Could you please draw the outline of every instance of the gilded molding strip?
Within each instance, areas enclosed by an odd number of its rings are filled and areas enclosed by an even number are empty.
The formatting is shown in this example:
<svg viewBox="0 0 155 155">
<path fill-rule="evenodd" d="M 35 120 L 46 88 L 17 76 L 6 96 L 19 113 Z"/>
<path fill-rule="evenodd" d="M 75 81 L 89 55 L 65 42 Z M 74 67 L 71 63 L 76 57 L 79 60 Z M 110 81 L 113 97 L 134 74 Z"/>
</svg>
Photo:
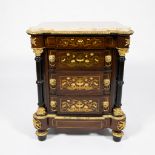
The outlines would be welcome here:
<svg viewBox="0 0 155 155">
<path fill-rule="evenodd" d="M 45 116 L 37 116 L 36 113 L 33 115 L 34 118 L 39 119 L 45 119 L 49 118 L 60 119 L 66 119 L 73 120 L 71 119 L 76 120 L 102 120 L 110 118 L 116 120 L 122 120 L 126 118 L 125 114 L 124 116 L 116 117 L 112 115 L 103 115 L 100 117 L 84 117 L 78 116 L 80 117 L 68 116 L 58 116 L 55 114 L 48 114 Z"/>
</svg>

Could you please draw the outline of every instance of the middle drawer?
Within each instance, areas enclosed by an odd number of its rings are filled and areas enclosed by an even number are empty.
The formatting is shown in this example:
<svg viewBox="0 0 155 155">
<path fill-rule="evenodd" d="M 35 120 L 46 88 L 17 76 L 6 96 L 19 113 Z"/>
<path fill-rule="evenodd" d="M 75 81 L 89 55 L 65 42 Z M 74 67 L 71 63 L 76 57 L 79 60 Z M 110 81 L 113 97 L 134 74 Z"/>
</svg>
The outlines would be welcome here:
<svg viewBox="0 0 155 155">
<path fill-rule="evenodd" d="M 111 80 L 111 72 L 103 73 L 104 72 L 94 71 L 73 71 L 75 72 L 68 71 L 64 71 L 66 72 L 62 72 L 50 73 L 49 77 L 49 81 L 50 93 L 56 95 L 103 95 L 104 93 L 107 94 L 110 92 Z"/>
</svg>

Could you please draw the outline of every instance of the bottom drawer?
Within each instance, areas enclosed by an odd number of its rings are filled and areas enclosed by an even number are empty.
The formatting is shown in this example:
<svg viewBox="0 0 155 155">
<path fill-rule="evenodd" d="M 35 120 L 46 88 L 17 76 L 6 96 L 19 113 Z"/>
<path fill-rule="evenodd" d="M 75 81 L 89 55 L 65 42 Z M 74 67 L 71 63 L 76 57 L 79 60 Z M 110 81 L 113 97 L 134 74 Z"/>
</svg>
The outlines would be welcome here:
<svg viewBox="0 0 155 155">
<path fill-rule="evenodd" d="M 101 114 L 109 112 L 110 108 L 110 101 L 109 96 L 105 96 L 103 97 L 99 96 L 91 97 L 70 96 L 52 96 L 50 99 L 50 109 L 51 111 L 55 111 L 58 114 L 93 114 Z"/>
</svg>

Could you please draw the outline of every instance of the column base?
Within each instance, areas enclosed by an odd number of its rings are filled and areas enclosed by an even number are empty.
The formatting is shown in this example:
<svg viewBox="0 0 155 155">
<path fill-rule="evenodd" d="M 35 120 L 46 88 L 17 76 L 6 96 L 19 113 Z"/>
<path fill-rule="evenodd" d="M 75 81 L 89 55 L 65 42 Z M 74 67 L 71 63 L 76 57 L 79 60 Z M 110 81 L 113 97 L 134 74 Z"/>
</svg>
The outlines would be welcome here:
<svg viewBox="0 0 155 155">
<path fill-rule="evenodd" d="M 38 135 L 38 140 L 41 141 L 42 141 L 46 140 L 48 132 L 48 130 L 41 131 L 37 130 L 36 133 L 37 137 Z"/>
<path fill-rule="evenodd" d="M 113 139 L 115 142 L 120 142 L 122 138 L 123 134 L 123 132 L 121 131 L 117 132 L 119 131 L 112 131 Z"/>
</svg>

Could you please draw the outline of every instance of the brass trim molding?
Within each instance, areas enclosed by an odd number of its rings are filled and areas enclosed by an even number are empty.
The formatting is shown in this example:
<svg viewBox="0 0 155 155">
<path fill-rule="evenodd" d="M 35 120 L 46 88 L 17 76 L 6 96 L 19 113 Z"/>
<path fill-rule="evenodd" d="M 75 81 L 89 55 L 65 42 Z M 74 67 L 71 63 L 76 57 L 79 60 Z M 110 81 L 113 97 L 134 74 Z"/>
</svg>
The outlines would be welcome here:
<svg viewBox="0 0 155 155">
<path fill-rule="evenodd" d="M 67 119 L 72 120 L 102 120 L 110 118 L 116 120 L 122 120 L 126 118 L 126 116 L 125 115 L 118 117 L 116 117 L 112 115 L 103 115 L 100 117 L 84 117 L 78 116 L 80 117 L 72 116 L 59 116 L 55 114 L 48 114 L 44 116 L 37 116 L 36 113 L 33 115 L 34 118 L 39 119 L 45 119 L 49 118 L 60 119 L 64 119 L 69 120 Z"/>
<path fill-rule="evenodd" d="M 36 133 L 37 136 L 46 136 L 48 134 L 48 130 L 43 131 L 41 132 L 37 130 Z"/>
<path fill-rule="evenodd" d="M 32 48 L 34 53 L 35 53 L 35 56 L 41 56 L 41 55 L 43 52 L 43 48 Z"/>
<path fill-rule="evenodd" d="M 119 55 L 124 57 L 127 52 L 128 52 L 128 48 L 117 48 Z"/>
</svg>

